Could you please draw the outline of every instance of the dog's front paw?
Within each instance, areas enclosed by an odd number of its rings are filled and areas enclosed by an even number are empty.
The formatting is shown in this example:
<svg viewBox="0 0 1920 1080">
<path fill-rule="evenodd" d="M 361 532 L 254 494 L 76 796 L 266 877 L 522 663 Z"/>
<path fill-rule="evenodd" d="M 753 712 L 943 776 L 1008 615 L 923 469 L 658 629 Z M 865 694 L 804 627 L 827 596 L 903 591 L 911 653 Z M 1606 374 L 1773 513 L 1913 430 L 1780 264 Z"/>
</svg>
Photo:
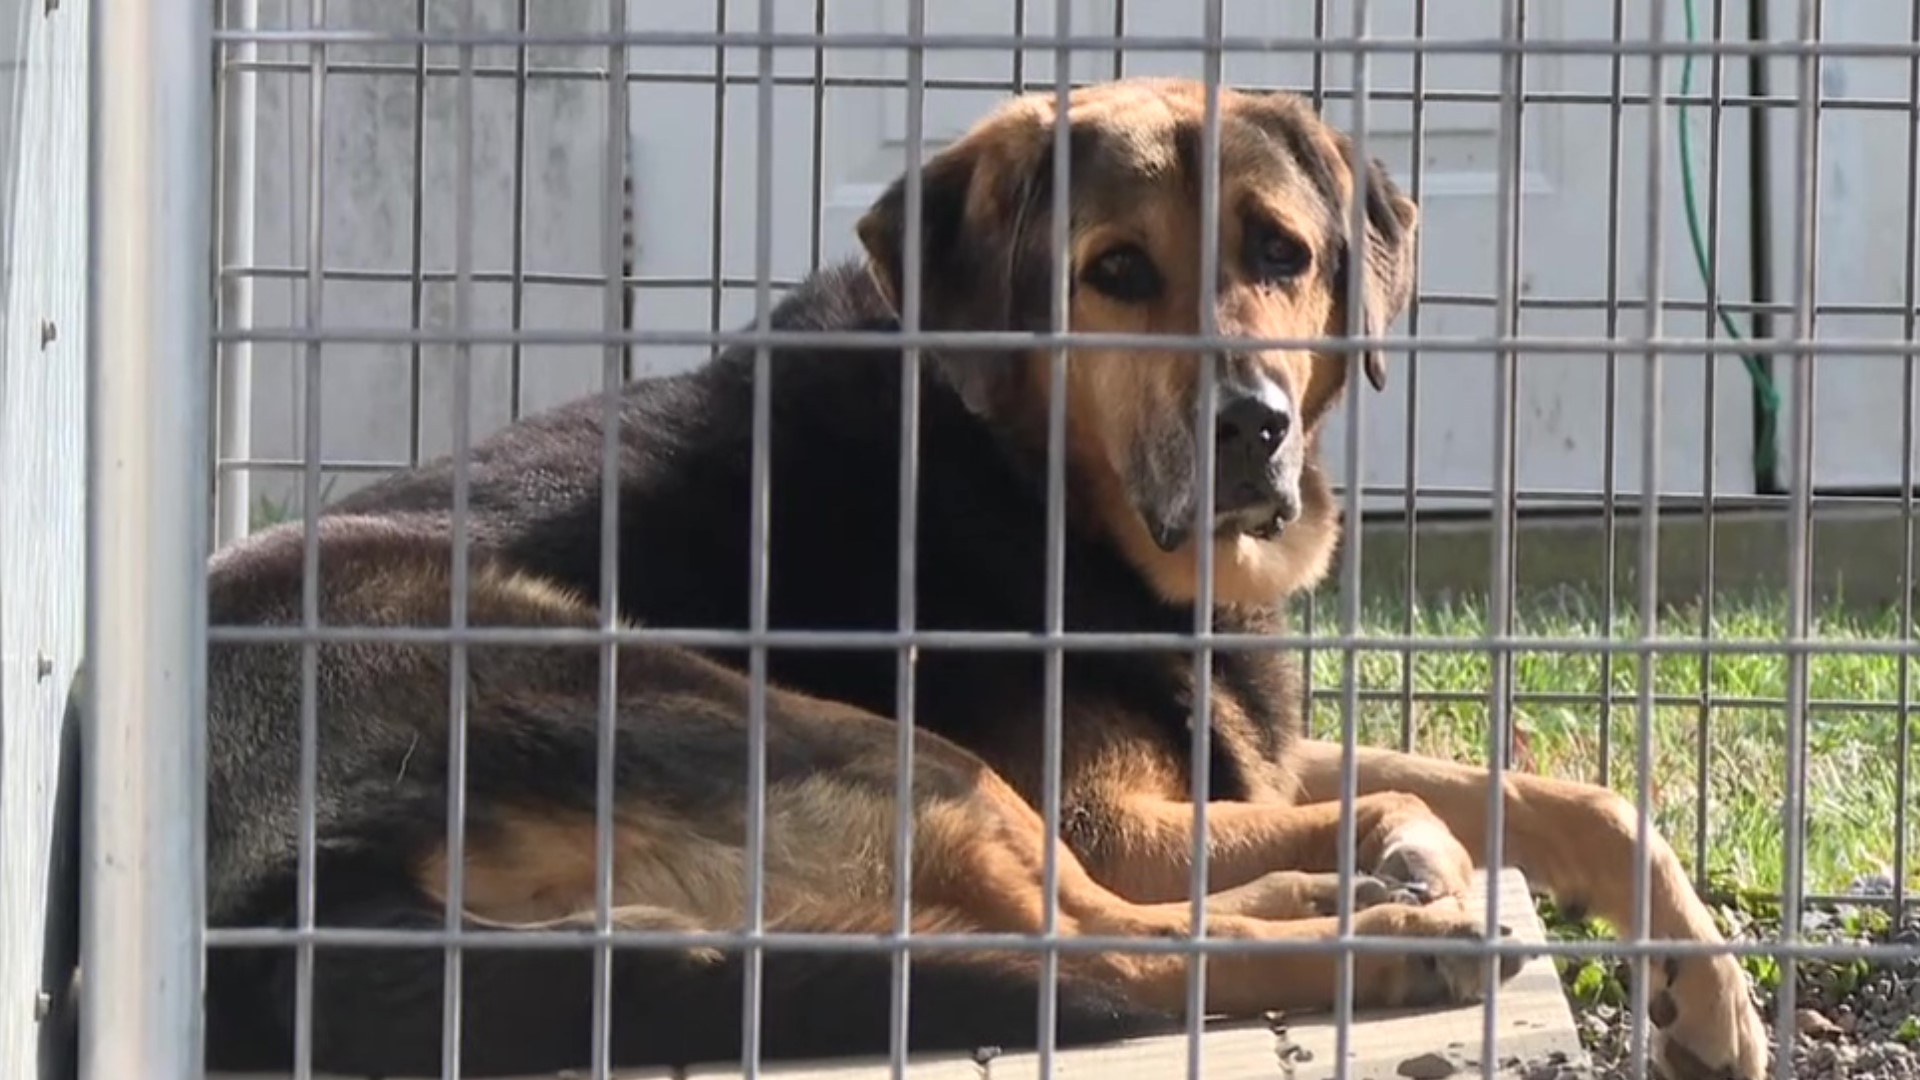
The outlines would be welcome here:
<svg viewBox="0 0 1920 1080">
<path fill-rule="evenodd" d="M 1415 906 L 1424 905 L 1434 898 L 1428 886 L 1420 881 L 1403 880 L 1391 877 L 1362 874 L 1357 876 L 1353 887 L 1354 910 L 1359 911 L 1385 904 Z M 1321 913 L 1328 915 L 1337 914 L 1337 907 L 1331 907 Z"/>
<path fill-rule="evenodd" d="M 1423 887 L 1360 873 L 1347 883 L 1335 872 L 1276 871 L 1232 889 L 1213 894 L 1207 906 L 1216 913 L 1280 920 L 1337 915 L 1343 895 L 1351 895 L 1354 912 L 1389 903 L 1415 905 L 1425 903 L 1428 898 Z"/>
<path fill-rule="evenodd" d="M 1649 996 L 1650 1046 L 1654 1066 L 1666 1080 L 1759 1080 L 1767 1074 L 1770 1041 L 1767 1027 L 1752 1002 L 1745 974 L 1733 956 L 1674 958 L 1656 967 L 1656 981 L 1663 977 L 1666 984 Z"/>
<path fill-rule="evenodd" d="M 1372 989 L 1365 1004 L 1389 1007 L 1422 1007 L 1474 1003 L 1486 999 L 1491 976 L 1485 955 L 1474 951 L 1423 951 L 1418 943 L 1409 942 L 1409 952 L 1370 955 L 1360 959 L 1358 966 L 1365 969 L 1361 984 Z M 1482 920 L 1462 913 L 1431 908 L 1385 905 L 1370 909 L 1356 919 L 1357 934 L 1485 942 Z M 1490 981 L 1503 984 L 1518 974 L 1524 958 L 1513 953 L 1500 956 Z M 1511 934 L 1507 927 L 1501 927 L 1503 937 Z"/>
<path fill-rule="evenodd" d="M 1372 872 L 1378 877 L 1416 890 L 1428 901 L 1446 898 L 1465 898 L 1474 873 L 1472 859 L 1460 841 L 1438 820 L 1417 818 L 1400 825 L 1388 834 Z"/>
</svg>

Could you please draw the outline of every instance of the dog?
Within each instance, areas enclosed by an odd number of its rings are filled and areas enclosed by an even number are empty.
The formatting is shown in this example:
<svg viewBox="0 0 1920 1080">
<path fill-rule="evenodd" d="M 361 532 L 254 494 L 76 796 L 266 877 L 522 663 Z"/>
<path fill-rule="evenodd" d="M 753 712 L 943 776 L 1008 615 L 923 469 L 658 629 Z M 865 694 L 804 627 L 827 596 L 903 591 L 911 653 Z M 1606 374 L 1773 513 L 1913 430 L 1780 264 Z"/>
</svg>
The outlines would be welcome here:
<svg viewBox="0 0 1920 1080">
<path fill-rule="evenodd" d="M 1420 942 L 1481 937 L 1484 918 L 1460 902 L 1485 854 L 1490 776 L 1476 767 L 1373 749 L 1358 752 L 1357 876 L 1343 886 L 1337 867 L 1341 748 L 1301 734 L 1297 667 L 1283 651 L 1219 648 L 1203 686 L 1187 649 L 1062 651 L 1058 835 L 1043 820 L 1047 662 L 1036 649 L 922 646 L 909 670 L 893 649 L 775 646 L 764 662 L 764 927 L 778 933 L 892 934 L 900 671 L 911 670 L 913 732 L 911 931 L 1034 935 L 1045 926 L 1047 851 L 1057 852 L 1058 934 L 1166 939 L 1191 933 L 1192 770 L 1207 769 L 1208 936 L 1252 942 L 1331 940 L 1343 889 L 1351 889 L 1356 933 L 1408 939 L 1406 952 L 1357 954 L 1352 991 L 1362 1007 L 1471 1002 L 1488 992 L 1482 959 Z M 723 931 L 746 928 L 753 655 L 741 647 L 621 646 L 606 663 L 590 634 L 566 643 L 331 642 L 311 646 L 317 737 L 313 915 L 320 928 L 440 930 L 449 920 L 449 787 L 464 774 L 460 1061 L 467 1076 L 541 1072 L 592 1061 L 597 969 L 603 976 L 614 1065 L 688 1064 L 739 1055 L 749 957 L 725 942 L 615 948 L 601 971 L 591 949 L 490 948 L 528 930 L 595 926 L 601 686 L 611 693 L 611 920 L 618 930 Z M 1174 634 L 1194 627 L 1200 547 L 1212 545 L 1212 625 L 1222 633 L 1278 633 L 1283 600 L 1324 578 L 1342 526 L 1315 443 L 1324 418 L 1359 377 L 1379 389 L 1388 375 L 1377 349 L 1192 351 L 1200 323 L 1205 88 L 1196 82 L 1134 78 L 1073 90 L 1064 119 L 1051 93 L 1013 97 L 923 164 L 919 222 L 909 221 L 903 175 L 858 222 L 862 257 L 820 270 L 779 302 L 771 321 L 781 332 L 897 331 L 906 304 L 908 229 L 921 229 L 918 318 L 927 331 L 1036 331 L 1050 325 L 1055 123 L 1070 128 L 1069 316 L 1074 331 L 1171 336 L 1158 350 L 1072 346 L 1065 371 L 1063 624 L 1071 632 Z M 772 349 L 764 517 L 755 507 L 755 349 L 730 347 L 699 368 L 619 389 L 616 582 L 602 582 L 603 400 L 594 397 L 516 422 L 470 451 L 466 624 L 523 627 L 741 630 L 761 606 L 772 630 L 893 631 L 899 609 L 903 353 L 840 343 Z M 1419 212 L 1377 161 L 1364 163 L 1363 237 L 1345 240 L 1355 197 L 1353 144 L 1295 95 L 1218 91 L 1218 331 L 1254 341 L 1379 335 L 1410 298 Z M 914 598 L 918 630 L 1038 633 L 1047 628 L 1050 351 L 970 345 L 920 352 Z M 294 926 L 298 909 L 301 646 L 216 642 L 209 659 L 208 907 L 212 926 Z M 445 460 L 393 475 L 339 501 L 317 519 L 319 617 L 329 627 L 444 628 L 454 614 L 453 467 Z M 332 1072 L 438 1074 L 447 965 L 438 945 L 364 948 L 319 943 L 311 959 L 312 1062 Z M 1636 814 L 1601 787 L 1509 772 L 1503 790 L 1507 857 L 1562 902 L 1631 926 Z M 762 951 L 759 1051 L 766 1059 L 886 1052 L 894 962 L 882 950 Z M 914 953 L 905 1037 L 910 1051 L 1033 1045 L 1043 968 L 1032 953 L 986 946 Z M 1688 954 L 1650 963 L 1655 1063 L 1669 1077 L 1761 1077 L 1769 1051 L 1741 969 L 1731 957 Z M 1062 952 L 1054 1036 L 1065 1046 L 1166 1030 L 1183 1023 L 1189 961 L 1168 950 Z M 208 1060 L 225 1069 L 283 1066 L 292 1052 L 299 959 L 284 947 L 214 949 L 208 964 Z M 208 566 L 213 625 L 291 627 L 302 621 L 303 535 L 294 523 L 230 544 Z M 1332 1004 L 1339 961 L 1332 949 L 1219 952 L 1205 966 L 1208 1008 L 1234 1017 Z M 1722 940 L 1669 845 L 1651 836 L 1651 934 L 1690 943 Z M 1214 441 L 1214 519 L 1200 523 L 1202 440 Z M 1190 760 L 1198 694 L 1211 695 L 1205 762 Z M 1217 365 L 1216 411 L 1196 421 L 1204 363 Z M 765 529 L 765 592 L 750 588 L 757 521 Z M 464 737 L 455 760 L 453 679 L 464 680 Z M 1348 266 L 1364 276 L 1364 313 L 1347 310 Z"/>
</svg>

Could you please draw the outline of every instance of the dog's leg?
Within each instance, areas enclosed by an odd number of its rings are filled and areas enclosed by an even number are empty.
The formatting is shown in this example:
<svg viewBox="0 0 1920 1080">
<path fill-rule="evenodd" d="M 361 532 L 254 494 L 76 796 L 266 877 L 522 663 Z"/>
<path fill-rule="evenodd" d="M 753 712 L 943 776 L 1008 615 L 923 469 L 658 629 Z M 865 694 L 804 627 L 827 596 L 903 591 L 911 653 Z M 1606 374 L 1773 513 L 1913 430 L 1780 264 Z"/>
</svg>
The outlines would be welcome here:
<svg viewBox="0 0 1920 1080">
<path fill-rule="evenodd" d="M 1363 1007 L 1429 1006 L 1480 1001 L 1486 996 L 1485 963 L 1470 952 L 1430 952 L 1421 950 L 1420 940 L 1482 940 L 1480 921 L 1461 911 L 1387 903 L 1355 913 L 1354 932 L 1365 937 L 1408 937 L 1406 952 L 1367 952 L 1355 957 L 1354 1004 Z M 1207 937 L 1251 942 L 1326 942 L 1327 951 L 1262 954 L 1254 950 L 1214 953 L 1207 964 L 1208 1008 L 1228 1015 L 1249 1016 L 1268 1009 L 1325 1009 L 1336 1001 L 1339 954 L 1332 946 L 1339 922 L 1330 917 L 1278 921 L 1230 915 L 1209 917 Z M 1133 998 L 1176 1015 L 1182 1012 L 1187 983 L 1186 960 L 1177 956 L 1117 954 L 1104 958 Z M 1078 919 L 1079 934 L 1179 938 L 1190 934 L 1186 905 L 1167 903 Z M 1503 982 L 1518 972 L 1519 958 L 1502 960 L 1500 978 Z"/>
<path fill-rule="evenodd" d="M 1332 871 L 1338 862 L 1340 811 L 1337 802 L 1296 805 L 1221 801 L 1208 804 L 1208 890 L 1221 903 L 1267 919 L 1329 914 L 1338 902 L 1341 883 Z M 1092 872 L 1111 889 L 1138 902 L 1186 901 L 1191 880 L 1193 804 L 1155 796 L 1119 795 L 1101 798 L 1111 825 L 1080 846 Z M 1422 837 L 1441 849 L 1449 838 L 1443 824 L 1418 797 L 1396 792 L 1383 792 L 1356 799 L 1354 806 L 1357 865 L 1368 872 L 1381 863 L 1388 847 L 1406 837 Z M 1472 866 L 1466 850 L 1456 843 L 1442 870 L 1421 875 L 1359 874 L 1351 884 L 1357 908 L 1387 901 L 1424 901 L 1464 892 Z"/>
<path fill-rule="evenodd" d="M 1336 915 L 1342 894 L 1351 892 L 1355 911 L 1384 904 L 1421 905 L 1432 899 L 1428 891 L 1421 883 L 1396 881 L 1369 874 L 1357 874 L 1349 885 L 1334 871 L 1286 871 L 1272 871 L 1241 884 L 1211 890 L 1204 905 L 1211 915 L 1232 915 L 1274 920 L 1304 919 Z M 1170 902 L 1186 908 L 1188 900 Z"/>
<path fill-rule="evenodd" d="M 547 1075 L 591 1062 L 596 973 L 590 937 L 574 948 L 495 948 L 522 930 L 591 930 L 592 915 L 510 925 L 470 918 L 460 981 L 462 1076 Z M 441 1074 L 445 955 L 436 947 L 361 949 L 322 946 L 313 967 L 313 1057 L 316 1068 L 339 1074 L 422 1076 Z M 661 946 L 615 947 L 608 972 L 610 1050 L 615 1067 L 670 1066 L 739 1058 L 746 959 L 738 948 Z M 892 1036 L 888 1005 L 895 971 L 886 952 L 769 950 L 762 958 L 761 1050 L 768 1060 L 886 1053 Z M 941 951 L 915 956 L 907 1040 L 911 1050 L 967 1050 L 982 1045 L 1033 1045 L 1039 1037 L 1033 1003 L 1040 984 L 1038 958 L 1014 953 Z M 255 958 L 243 950 L 222 950 L 211 959 L 215 973 L 252 963 L 257 973 L 212 1054 L 214 1067 L 267 1071 L 289 1067 L 297 969 L 291 949 Z M 1163 1029 L 1166 1019 L 1122 998 L 1118 988 L 1084 977 L 1070 956 L 1061 965 L 1055 1037 L 1063 1047 Z M 438 931 L 446 918 L 436 906 L 399 891 L 328 911 L 331 923 L 411 931 Z M 891 928 L 890 911 L 854 902 L 770 924 L 774 930 L 882 934 Z M 680 932 L 713 929 L 688 915 L 649 907 L 616 907 L 610 914 L 616 930 Z M 236 1037 L 266 1041 L 253 1059 L 237 1058 Z M 916 914 L 915 932 L 940 929 L 938 912 Z M 215 991 L 235 989 L 232 977 L 214 979 Z"/>
<path fill-rule="evenodd" d="M 964 790 L 949 784 L 919 807 L 915 849 L 914 900 L 961 911 L 988 931 L 1034 933 L 1044 926 L 1044 856 L 1050 839 L 1038 814 L 998 777 L 982 767 L 970 770 Z M 1245 1015 L 1269 1008 L 1322 1008 L 1332 1004 L 1339 957 L 1331 949 L 1326 953 L 1220 954 L 1208 962 L 1208 1005 L 1223 1012 Z M 1411 940 L 1405 954 L 1369 953 L 1356 958 L 1356 1003 L 1381 1006 L 1474 1001 L 1483 994 L 1484 964 L 1473 955 L 1425 952 Z M 1189 907 L 1182 903 L 1136 903 L 1097 882 L 1076 856 L 1058 845 L 1059 925 L 1061 934 L 1166 938 L 1190 934 Z M 1296 888 L 1311 885 L 1315 875 L 1280 875 L 1252 879 L 1214 895 L 1208 936 L 1250 940 L 1332 940 L 1338 929 L 1333 918 L 1278 920 L 1245 914 L 1301 910 Z M 1135 1000 L 1177 1015 L 1184 1007 L 1187 959 L 1175 954 L 1110 954 L 1094 959 Z M 1417 938 L 1479 938 L 1481 922 L 1463 911 L 1384 902 L 1358 913 L 1355 926 L 1360 934 Z M 1518 968 L 1507 964 L 1503 977 Z"/>
<path fill-rule="evenodd" d="M 1593 911 L 1627 935 L 1633 930 L 1637 814 L 1633 803 L 1599 786 L 1508 771 L 1503 778 L 1503 862 L 1523 868 L 1530 881 L 1570 907 Z M 1725 1075 L 1757 1079 L 1766 1067 L 1768 1043 L 1764 1026 L 1751 1004 L 1744 973 L 1733 957 L 1671 958 L 1651 964 L 1650 1013 L 1656 1026 L 1655 1051 L 1662 1069 L 1676 1080 Z M 1357 755 L 1358 791 L 1371 798 L 1394 794 L 1419 798 L 1452 834 L 1446 838 L 1414 824 L 1389 838 L 1372 870 L 1420 879 L 1431 872 L 1448 887 L 1457 871 L 1454 849 L 1462 843 L 1476 866 L 1488 859 L 1489 771 L 1442 760 L 1375 749 L 1361 749 Z M 1649 862 L 1650 938 L 1720 943 L 1723 939 L 1668 842 L 1650 829 L 1646 841 Z M 1342 747 L 1328 742 L 1302 741 L 1293 755 L 1305 799 L 1337 799 Z"/>
</svg>

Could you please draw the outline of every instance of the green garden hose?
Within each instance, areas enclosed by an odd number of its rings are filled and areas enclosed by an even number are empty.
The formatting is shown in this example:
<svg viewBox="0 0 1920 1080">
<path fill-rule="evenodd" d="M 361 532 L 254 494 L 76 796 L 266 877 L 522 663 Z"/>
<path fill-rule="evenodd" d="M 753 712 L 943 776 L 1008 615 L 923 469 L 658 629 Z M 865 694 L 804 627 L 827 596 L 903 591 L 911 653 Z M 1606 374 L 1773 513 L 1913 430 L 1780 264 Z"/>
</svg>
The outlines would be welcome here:
<svg viewBox="0 0 1920 1080">
<path fill-rule="evenodd" d="M 1751 381 L 1755 423 L 1752 463 L 1756 479 L 1763 488 L 1770 486 L 1777 474 L 1778 456 L 1777 442 L 1780 395 L 1769 370 L 1758 355 L 1748 355 L 1741 358 Z M 1678 136 L 1680 165 L 1687 223 L 1696 265 L 1704 287 L 1709 279 L 1708 259 L 1698 207 L 1685 98 L 1692 88 L 1693 54 L 1683 53 L 1678 108 Z M 1683 9 L 1687 43 L 1695 43 L 1697 34 L 1695 0 L 1684 0 Z M 1719 319 L 1728 336 L 1737 341 L 1745 339 L 1726 310 L 1716 308 Z"/>
</svg>

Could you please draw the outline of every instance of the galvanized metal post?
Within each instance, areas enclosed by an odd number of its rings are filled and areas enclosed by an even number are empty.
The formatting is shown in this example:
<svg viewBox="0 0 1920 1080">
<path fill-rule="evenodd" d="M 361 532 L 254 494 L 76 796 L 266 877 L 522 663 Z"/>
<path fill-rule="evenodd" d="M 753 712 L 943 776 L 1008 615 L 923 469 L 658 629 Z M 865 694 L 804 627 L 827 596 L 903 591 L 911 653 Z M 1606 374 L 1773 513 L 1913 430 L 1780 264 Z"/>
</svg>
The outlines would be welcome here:
<svg viewBox="0 0 1920 1080">
<path fill-rule="evenodd" d="M 220 314 L 222 326 L 241 331 L 253 326 L 257 99 L 257 74 L 248 66 L 257 60 L 258 44 L 250 40 L 228 45 L 220 85 L 220 269 Z M 251 520 L 251 474 L 245 463 L 252 455 L 253 343 L 238 338 L 222 344 L 218 390 L 217 455 L 227 465 L 220 471 L 217 485 L 216 544 L 224 544 L 249 533 Z M 250 33 L 258 28 L 258 0 L 227 0 L 225 27 Z"/>
<path fill-rule="evenodd" d="M 206 621 L 205 569 L 211 290 L 211 6 L 201 0 L 97 0 L 90 74 L 95 126 L 91 134 L 88 435 L 87 663 L 80 1074 L 83 1080 L 196 1077 L 201 1069 L 203 755 Z"/>
</svg>

